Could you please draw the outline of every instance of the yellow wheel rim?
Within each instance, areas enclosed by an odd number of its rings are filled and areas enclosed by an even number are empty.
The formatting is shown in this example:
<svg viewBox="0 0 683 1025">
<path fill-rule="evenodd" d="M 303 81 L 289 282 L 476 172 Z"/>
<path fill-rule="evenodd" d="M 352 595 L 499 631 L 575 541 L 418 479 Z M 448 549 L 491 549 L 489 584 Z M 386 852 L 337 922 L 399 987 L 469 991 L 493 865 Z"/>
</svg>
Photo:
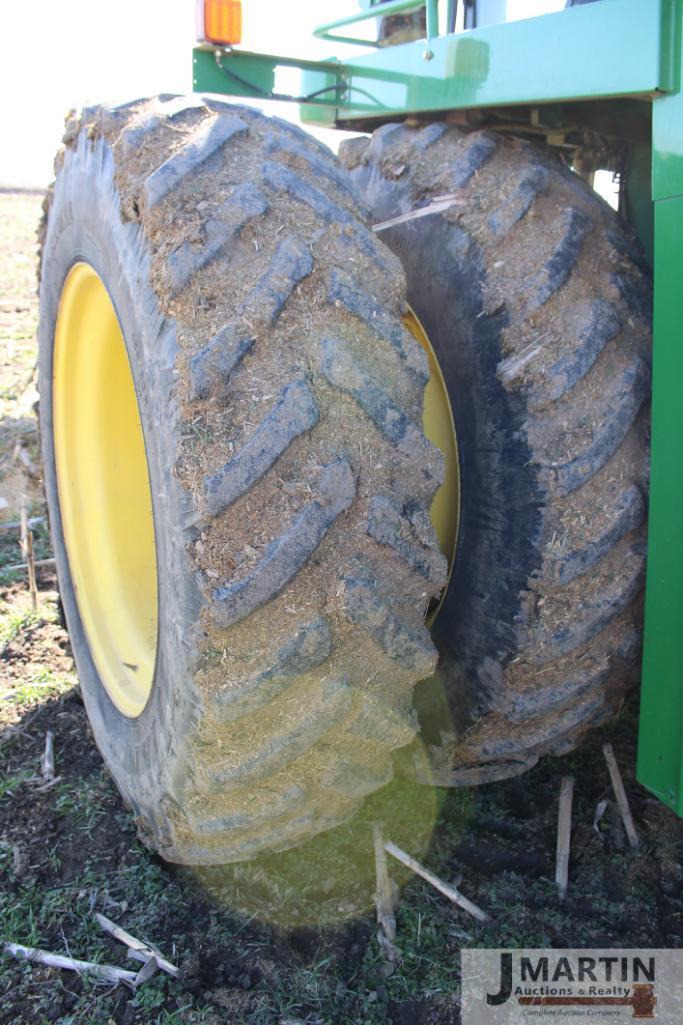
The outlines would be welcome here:
<svg viewBox="0 0 683 1025">
<path fill-rule="evenodd" d="M 121 327 L 105 285 L 91 266 L 81 261 L 69 271 L 61 296 L 55 335 L 53 375 L 53 434 L 62 529 L 79 612 L 96 668 L 111 699 L 124 715 L 135 718 L 142 712 L 151 692 L 157 645 L 157 573 L 152 503 L 145 446 L 137 398 Z"/>
<path fill-rule="evenodd" d="M 411 308 L 404 318 L 405 324 L 427 353 L 431 376 L 425 391 L 424 402 L 423 429 L 430 441 L 441 449 L 445 458 L 445 475 L 444 482 L 435 495 L 430 510 L 430 515 L 441 549 L 449 562 L 449 579 L 452 572 L 459 526 L 460 506 L 460 482 L 457 439 L 452 409 L 445 381 L 434 350 L 424 326 Z M 429 621 L 434 619 L 439 607 L 430 610 Z"/>
</svg>

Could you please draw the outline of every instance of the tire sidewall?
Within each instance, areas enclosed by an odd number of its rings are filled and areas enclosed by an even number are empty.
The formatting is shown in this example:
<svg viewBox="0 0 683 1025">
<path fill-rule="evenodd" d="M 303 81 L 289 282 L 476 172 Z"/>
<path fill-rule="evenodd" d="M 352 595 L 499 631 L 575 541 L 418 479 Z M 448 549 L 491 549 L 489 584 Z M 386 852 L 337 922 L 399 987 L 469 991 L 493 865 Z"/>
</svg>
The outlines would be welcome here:
<svg viewBox="0 0 683 1025">
<path fill-rule="evenodd" d="M 402 236 L 399 255 L 408 273 L 408 300 L 427 330 L 444 376 L 454 416 L 461 483 L 459 526 L 453 570 L 448 591 L 431 633 L 442 656 L 439 672 L 451 679 L 460 675 L 471 702 L 469 708 L 458 710 L 475 719 L 484 713 L 502 684 L 505 666 L 519 651 L 520 599 L 541 563 L 537 544 L 542 528 L 543 495 L 522 428 L 528 411 L 519 396 L 507 393 L 496 376 L 496 366 L 502 358 L 502 333 L 507 324 L 504 312 L 484 312 L 485 265 L 477 245 L 459 228 L 444 221 L 437 227 L 418 226 Z"/>
<path fill-rule="evenodd" d="M 192 520 L 191 504 L 174 477 L 180 418 L 174 395 L 174 365 L 177 348 L 173 324 L 162 316 L 150 284 L 150 258 L 137 225 L 122 221 L 120 198 L 115 187 L 113 155 L 103 138 L 91 143 L 82 132 L 76 149 L 68 151 L 55 187 L 43 257 L 40 296 L 40 343 L 39 366 L 40 416 L 45 482 L 60 591 L 84 701 L 98 747 L 124 796 L 140 816 L 158 818 L 161 799 L 174 794 L 181 781 L 175 778 L 174 768 L 183 761 L 174 757 L 196 716 L 198 699 L 191 672 L 196 638 L 188 635 L 186 623 L 197 623 L 199 606 L 197 586 L 187 558 L 188 526 Z M 91 265 L 106 285 L 122 329 L 137 396 L 146 449 L 155 528 L 158 600 L 158 645 L 151 694 L 143 712 L 136 718 L 125 717 L 112 701 L 94 664 L 79 610 L 69 566 L 60 513 L 54 450 L 52 396 L 54 333 L 64 281 L 73 265 L 81 260 Z"/>
</svg>

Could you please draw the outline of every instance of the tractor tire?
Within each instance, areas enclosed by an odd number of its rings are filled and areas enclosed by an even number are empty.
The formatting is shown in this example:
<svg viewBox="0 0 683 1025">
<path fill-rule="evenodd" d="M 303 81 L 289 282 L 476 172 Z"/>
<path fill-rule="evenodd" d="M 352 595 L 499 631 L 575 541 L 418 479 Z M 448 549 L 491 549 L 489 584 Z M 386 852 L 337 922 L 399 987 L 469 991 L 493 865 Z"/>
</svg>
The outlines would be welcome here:
<svg viewBox="0 0 683 1025">
<path fill-rule="evenodd" d="M 141 838 L 171 862 L 211 865 L 247 859 L 263 851 L 286 849 L 349 818 L 364 798 L 393 777 L 392 751 L 414 738 L 413 684 L 432 673 L 437 655 L 423 620 L 427 603 L 444 587 L 446 567 L 427 514 L 443 473 L 443 455 L 421 433 L 423 394 L 429 375 L 426 354 L 401 322 L 406 284 L 399 261 L 368 231 L 347 173 L 325 147 L 285 122 L 215 100 L 166 96 L 118 107 L 86 109 L 70 117 L 42 230 L 40 361 L 41 426 L 47 495 L 60 587 L 82 691 L 95 740 L 124 799 L 135 813 Z M 149 473 L 157 569 L 158 635 L 151 691 L 140 714 L 126 715 L 101 678 L 84 622 L 65 535 L 54 437 L 53 350 L 63 288 L 71 267 L 85 263 L 96 270 L 116 311 L 134 384 Z M 379 501 L 401 510 L 396 526 L 409 537 L 412 563 L 369 535 L 368 510 Z"/>
<path fill-rule="evenodd" d="M 442 369 L 454 417 L 461 481 L 460 525 L 450 584 L 431 632 L 440 654 L 436 677 L 416 690 L 422 732 L 431 747 L 431 768 L 417 755 L 406 768 L 420 778 L 454 786 L 505 778 L 530 768 L 543 753 L 562 754 L 572 749 L 586 730 L 614 715 L 639 668 L 645 559 L 651 334 L 651 289 L 647 266 L 631 231 L 597 195 L 549 151 L 510 137 L 434 123 L 420 128 L 388 123 L 368 137 L 343 142 L 340 156 L 379 224 L 452 196 L 453 206 L 380 229 L 380 237 L 402 261 L 408 282 L 408 301 L 427 333 Z"/>
</svg>

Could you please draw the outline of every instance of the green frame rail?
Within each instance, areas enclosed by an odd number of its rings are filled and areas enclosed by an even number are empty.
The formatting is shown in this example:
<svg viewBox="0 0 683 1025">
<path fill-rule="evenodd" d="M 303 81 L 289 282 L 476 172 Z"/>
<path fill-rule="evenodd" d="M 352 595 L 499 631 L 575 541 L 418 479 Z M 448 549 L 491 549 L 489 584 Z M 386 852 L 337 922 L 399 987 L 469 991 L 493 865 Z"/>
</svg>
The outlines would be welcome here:
<svg viewBox="0 0 683 1025">
<path fill-rule="evenodd" d="M 517 22 L 446 35 L 439 34 L 437 1 L 396 0 L 382 7 L 382 15 L 427 6 L 427 39 L 378 49 L 346 60 L 307 61 L 203 46 L 193 51 L 195 90 L 255 98 L 294 99 L 301 103 L 301 119 L 311 124 L 366 130 L 396 118 L 437 116 L 452 111 L 561 104 L 602 105 L 601 116 L 616 116 L 624 98 L 651 116 L 652 174 L 636 205 L 646 214 L 654 207 L 654 326 L 650 516 L 638 771 L 638 779 L 672 809 L 683 815 L 683 380 L 683 92 L 683 0 L 607 0 Z M 353 37 L 336 34 L 380 13 L 368 4 L 360 14 L 320 27 L 318 37 L 347 41 Z M 275 94 L 276 72 L 284 66 L 302 70 L 301 96 Z"/>
<path fill-rule="evenodd" d="M 302 102 L 302 121 L 324 127 L 363 127 L 406 115 L 469 109 L 630 97 L 648 100 L 674 89 L 676 78 L 676 49 L 672 44 L 677 0 L 603 0 L 597 3 L 525 20 L 382 48 L 346 60 L 308 61 L 229 49 L 224 51 L 205 46 L 193 50 L 195 90 L 262 99 L 272 95 L 278 68 L 297 67 L 303 72 L 301 95 L 287 98 Z M 355 17 L 323 26 L 320 33 L 378 15 L 372 7 Z M 397 0 L 402 10 L 409 0 Z"/>
</svg>

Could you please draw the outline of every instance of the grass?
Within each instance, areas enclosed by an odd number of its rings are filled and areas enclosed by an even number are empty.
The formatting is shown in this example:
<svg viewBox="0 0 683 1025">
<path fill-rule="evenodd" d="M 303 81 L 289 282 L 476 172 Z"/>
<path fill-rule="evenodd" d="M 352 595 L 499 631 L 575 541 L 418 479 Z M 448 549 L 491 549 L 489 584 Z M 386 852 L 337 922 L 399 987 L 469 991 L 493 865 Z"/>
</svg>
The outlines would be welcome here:
<svg viewBox="0 0 683 1025">
<path fill-rule="evenodd" d="M 16 705 L 29 705 L 55 694 L 64 693 L 73 686 L 73 675 L 56 673 L 48 668 L 44 667 L 38 670 L 23 684 L 5 693 L 0 693 L 0 700 L 7 700 Z"/>
<path fill-rule="evenodd" d="M 0 646 L 5 647 L 25 630 L 38 622 L 38 615 L 29 606 L 28 601 L 6 602 L 0 603 Z"/>
<path fill-rule="evenodd" d="M 76 780 L 65 782 L 54 787 L 54 807 L 57 814 L 68 818 L 70 827 L 79 831 L 89 831 L 95 826 L 97 819 L 107 813 L 106 798 L 110 793 L 110 784 L 102 769 L 99 774 L 95 773 L 86 780 Z"/>
<path fill-rule="evenodd" d="M 20 549 L 18 529 L 6 529 L 0 532 L 0 586 L 15 582 L 25 586 L 27 580 L 26 571 L 22 569 L 11 569 L 7 567 L 22 564 L 24 560 Z M 32 526 L 34 557 L 37 561 L 52 558 L 52 552 L 48 529 L 45 521 Z"/>
<path fill-rule="evenodd" d="M 24 769 L 14 774 L 6 776 L 0 775 L 0 800 L 8 796 L 12 797 L 21 786 L 34 776 L 34 773 L 29 770 Z"/>
</svg>

